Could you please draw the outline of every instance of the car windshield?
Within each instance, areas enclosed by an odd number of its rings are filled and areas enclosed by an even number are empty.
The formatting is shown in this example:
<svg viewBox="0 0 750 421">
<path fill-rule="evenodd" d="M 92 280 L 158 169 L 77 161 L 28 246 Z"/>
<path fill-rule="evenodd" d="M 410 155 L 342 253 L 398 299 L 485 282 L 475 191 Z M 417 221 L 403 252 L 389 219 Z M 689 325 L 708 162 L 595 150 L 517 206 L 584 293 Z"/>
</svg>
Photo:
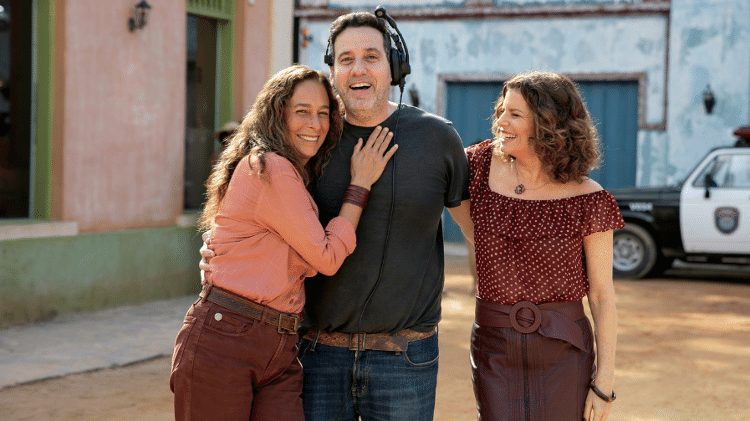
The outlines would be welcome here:
<svg viewBox="0 0 750 421">
<path fill-rule="evenodd" d="M 693 182 L 693 187 L 712 187 L 735 188 L 750 188 L 750 154 L 725 154 L 714 157 L 709 164 L 704 167 L 699 175 Z"/>
</svg>

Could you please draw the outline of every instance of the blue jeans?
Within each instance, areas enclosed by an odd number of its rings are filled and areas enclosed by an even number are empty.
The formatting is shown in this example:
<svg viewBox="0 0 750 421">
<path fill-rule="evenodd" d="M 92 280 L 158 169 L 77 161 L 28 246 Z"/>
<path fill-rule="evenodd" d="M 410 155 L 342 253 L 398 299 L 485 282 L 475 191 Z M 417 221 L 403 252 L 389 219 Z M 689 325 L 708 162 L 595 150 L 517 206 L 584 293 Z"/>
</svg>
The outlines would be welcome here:
<svg viewBox="0 0 750 421">
<path fill-rule="evenodd" d="M 410 343 L 406 352 L 362 351 L 355 361 L 355 352 L 348 349 L 317 344 L 313 347 L 309 340 L 300 341 L 300 357 L 303 367 L 303 404 L 306 421 L 432 421 L 434 412 L 438 365 L 438 338 L 436 334 L 431 337 Z"/>
</svg>

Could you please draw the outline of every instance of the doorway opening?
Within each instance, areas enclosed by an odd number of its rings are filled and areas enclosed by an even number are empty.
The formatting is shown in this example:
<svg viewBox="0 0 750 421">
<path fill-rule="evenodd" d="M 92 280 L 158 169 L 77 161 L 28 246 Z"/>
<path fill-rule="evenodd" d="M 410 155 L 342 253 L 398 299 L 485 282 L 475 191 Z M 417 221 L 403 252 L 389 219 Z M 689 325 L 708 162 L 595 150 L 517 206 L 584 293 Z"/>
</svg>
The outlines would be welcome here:
<svg viewBox="0 0 750 421">
<path fill-rule="evenodd" d="M 187 15 L 187 56 L 185 152 L 184 207 L 187 211 L 200 209 L 205 200 L 206 188 L 205 184 L 211 170 L 211 160 L 215 149 L 213 133 L 216 126 L 217 78 L 217 20 L 206 17 Z"/>
<path fill-rule="evenodd" d="M 18 0 L 0 0 L 0 218 L 29 218 L 31 160 L 32 146 L 32 114 L 33 104 L 32 85 L 33 71 L 32 36 L 33 32 L 32 15 L 33 2 Z"/>
</svg>

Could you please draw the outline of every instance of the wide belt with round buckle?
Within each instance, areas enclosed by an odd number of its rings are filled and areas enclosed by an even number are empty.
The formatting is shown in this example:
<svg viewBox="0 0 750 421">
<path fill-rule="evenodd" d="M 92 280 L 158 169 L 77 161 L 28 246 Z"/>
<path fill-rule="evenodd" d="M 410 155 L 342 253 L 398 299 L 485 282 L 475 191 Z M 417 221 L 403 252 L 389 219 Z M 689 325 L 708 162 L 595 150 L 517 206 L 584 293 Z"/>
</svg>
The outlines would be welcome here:
<svg viewBox="0 0 750 421">
<path fill-rule="evenodd" d="M 541 312 L 538 307 L 534 303 L 527 301 L 521 301 L 512 306 L 509 316 L 511 326 L 518 332 L 526 334 L 531 333 L 537 330 L 541 324 L 542 318 Z M 532 323 L 524 327 L 519 321 L 519 320 L 525 323 Z M 533 316 L 530 319 L 529 316 Z"/>
<path fill-rule="evenodd" d="M 536 332 L 546 337 L 563 340 L 582 350 L 587 351 L 582 332 L 576 321 L 585 318 L 582 302 L 556 302 L 537 304 L 527 301 L 521 301 L 511 306 L 488 301 L 477 297 L 475 320 L 477 325 L 488 327 L 511 328 L 522 334 L 530 334 Z"/>
</svg>

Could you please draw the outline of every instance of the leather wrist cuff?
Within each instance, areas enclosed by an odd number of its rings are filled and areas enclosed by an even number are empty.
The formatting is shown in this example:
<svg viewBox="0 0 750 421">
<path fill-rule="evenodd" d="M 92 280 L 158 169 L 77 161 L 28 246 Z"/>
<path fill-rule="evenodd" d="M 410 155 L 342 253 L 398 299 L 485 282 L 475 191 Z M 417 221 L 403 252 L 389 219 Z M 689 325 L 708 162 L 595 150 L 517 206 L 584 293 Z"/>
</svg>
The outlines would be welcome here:
<svg viewBox="0 0 750 421">
<path fill-rule="evenodd" d="M 616 395 L 614 391 L 613 390 L 611 396 L 609 396 L 605 394 L 599 389 L 595 386 L 594 380 L 592 380 L 590 384 L 590 387 L 593 392 L 600 398 L 606 402 L 610 403 L 614 401 L 616 399 Z"/>
<path fill-rule="evenodd" d="M 349 185 L 346 191 L 343 201 L 345 203 L 350 203 L 363 208 L 366 206 L 367 201 L 369 197 L 369 190 L 359 186 L 353 185 Z"/>
</svg>

